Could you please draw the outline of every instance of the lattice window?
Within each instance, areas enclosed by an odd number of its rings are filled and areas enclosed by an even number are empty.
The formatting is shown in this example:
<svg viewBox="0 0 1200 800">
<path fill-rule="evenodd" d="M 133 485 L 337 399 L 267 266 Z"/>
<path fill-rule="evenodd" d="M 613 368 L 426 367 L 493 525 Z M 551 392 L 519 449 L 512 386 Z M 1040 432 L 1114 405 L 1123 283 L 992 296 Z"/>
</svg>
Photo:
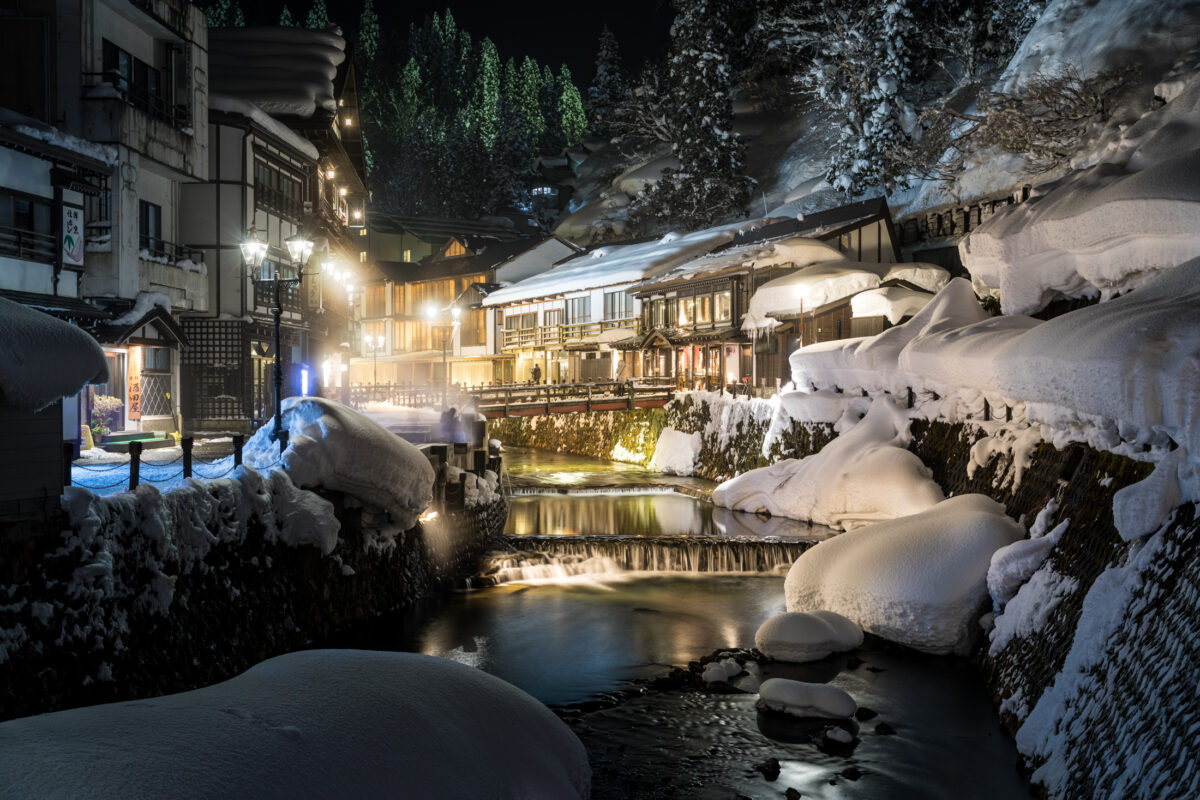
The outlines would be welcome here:
<svg viewBox="0 0 1200 800">
<path fill-rule="evenodd" d="M 246 325 L 240 321 L 205 319 L 186 319 L 181 322 L 192 344 L 181 352 L 183 414 L 190 419 L 215 419 L 244 420 L 250 418 L 249 375 L 249 348 Z"/>
</svg>

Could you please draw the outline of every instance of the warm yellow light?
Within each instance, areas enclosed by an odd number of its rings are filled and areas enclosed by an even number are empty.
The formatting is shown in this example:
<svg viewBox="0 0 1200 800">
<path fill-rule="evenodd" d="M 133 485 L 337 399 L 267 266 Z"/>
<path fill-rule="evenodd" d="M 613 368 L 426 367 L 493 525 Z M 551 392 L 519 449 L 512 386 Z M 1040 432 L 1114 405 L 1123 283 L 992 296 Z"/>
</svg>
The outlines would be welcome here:
<svg viewBox="0 0 1200 800">
<path fill-rule="evenodd" d="M 336 170 L 332 168 L 326 169 L 326 178 L 329 180 L 333 180 L 336 176 Z"/>
<path fill-rule="evenodd" d="M 353 216 L 355 220 L 361 219 L 362 214 L 360 210 L 356 210 L 353 212 Z"/>
<path fill-rule="evenodd" d="M 340 196 L 344 196 L 343 197 L 347 195 L 347 191 L 346 187 L 340 187 L 339 192 Z"/>
<path fill-rule="evenodd" d="M 348 117 L 347 117 L 345 118 L 344 119 L 344 124 L 347 128 L 348 127 L 352 126 L 352 118 Z"/>
</svg>

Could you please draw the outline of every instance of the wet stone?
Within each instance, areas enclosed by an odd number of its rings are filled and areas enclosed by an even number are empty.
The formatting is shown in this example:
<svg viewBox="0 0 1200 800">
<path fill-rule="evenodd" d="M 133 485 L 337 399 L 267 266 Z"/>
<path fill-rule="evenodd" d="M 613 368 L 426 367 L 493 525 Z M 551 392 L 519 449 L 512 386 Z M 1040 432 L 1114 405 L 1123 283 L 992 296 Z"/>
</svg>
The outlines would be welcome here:
<svg viewBox="0 0 1200 800">
<path fill-rule="evenodd" d="M 867 707 L 860 706 L 856 711 L 854 715 L 856 720 L 860 722 L 868 721 L 878 716 L 879 713 Z"/>
<path fill-rule="evenodd" d="M 896 735 L 896 728 L 885 722 L 880 722 L 875 727 L 875 733 L 881 735 Z"/>
<path fill-rule="evenodd" d="M 785 797 L 788 800 L 799 800 L 803 795 L 797 790 L 789 786 L 785 793 Z"/>
<path fill-rule="evenodd" d="M 761 773 L 767 781 L 775 781 L 779 776 L 781 769 L 780 763 L 777 758 L 773 757 L 755 766 L 755 770 Z"/>
<path fill-rule="evenodd" d="M 856 767 L 851 766 L 841 771 L 840 775 L 846 779 L 852 781 L 857 781 L 863 776 L 863 772 Z"/>
</svg>

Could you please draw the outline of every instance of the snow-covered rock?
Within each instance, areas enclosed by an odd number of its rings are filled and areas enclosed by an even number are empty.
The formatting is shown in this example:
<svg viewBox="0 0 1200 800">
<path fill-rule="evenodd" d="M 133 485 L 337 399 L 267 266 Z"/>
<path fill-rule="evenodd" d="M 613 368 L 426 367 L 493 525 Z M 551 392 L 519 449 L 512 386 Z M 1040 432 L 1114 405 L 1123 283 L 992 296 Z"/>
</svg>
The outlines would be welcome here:
<svg viewBox="0 0 1200 800">
<path fill-rule="evenodd" d="M 708 663 L 702 673 L 702 680 L 708 683 L 725 682 L 743 672 L 743 668 L 732 656 Z"/>
<path fill-rule="evenodd" d="M 37 310 L 0 298 L 0 405 L 35 412 L 63 397 L 72 396 L 88 383 L 101 383 L 109 379 L 104 352 L 95 339 L 77 327 Z"/>
<path fill-rule="evenodd" d="M 587 798 L 591 776 L 586 751 L 572 732 L 540 702 L 494 676 L 451 661 L 416 654 L 357 651 L 309 650 L 270 659 L 223 683 L 181 694 L 75 709 L 0 723 L 0 771 L 5 775 L 0 794 L 13 797 L 391 797 L 401 786 L 406 797 L 528 797 Z"/>
<path fill-rule="evenodd" d="M 987 573 L 987 585 L 995 610 L 1001 611 L 1022 586 L 1038 571 L 1049 554 L 1069 525 L 1069 520 L 1065 520 L 1048 532 L 1039 532 L 1039 527 L 1044 517 L 1045 509 L 1031 530 L 1031 538 L 1019 540 L 997 550 L 992 556 Z M 1052 502 L 1048 509 L 1057 505 Z"/>
<path fill-rule="evenodd" d="M 697 459 L 702 445 L 702 438 L 699 432 L 688 434 L 668 427 L 663 429 L 655 447 L 653 455 L 648 465 L 649 470 L 670 474 L 688 476 L 694 473 Z"/>
<path fill-rule="evenodd" d="M 1003 506 L 982 495 L 972 494 L 947 499 L 926 511 L 852 531 L 821 542 L 803 554 L 790 569 L 785 585 L 788 611 L 831 610 L 858 623 L 866 631 L 898 643 L 931 653 L 963 653 L 970 647 L 974 617 L 987 596 L 986 575 L 992 555 L 998 548 L 1024 537 L 1024 529 L 1005 515 Z"/>
<path fill-rule="evenodd" d="M 282 463 L 296 485 L 304 488 L 317 486 L 346 493 L 367 504 L 388 510 L 397 525 L 409 528 L 432 499 L 433 468 L 421 451 L 357 411 L 331 400 L 313 397 L 293 397 L 282 400 L 282 427 L 289 431 L 289 445 L 282 455 Z M 246 443 L 243 455 L 244 463 L 257 468 L 276 463 L 280 458 L 278 444 L 270 439 L 274 424 L 272 419 Z"/>
<path fill-rule="evenodd" d="M 811 612 L 787 612 L 772 617 L 761 625 L 755 635 L 755 647 L 766 656 L 776 660 L 800 663 L 822 659 L 833 653 L 851 650 L 861 645 L 863 640 L 863 631 L 857 623 L 831 611 L 819 610 Z"/>
<path fill-rule="evenodd" d="M 760 694 L 759 704 L 764 708 L 804 718 L 820 717 L 829 718 L 847 718 L 852 716 L 858 708 L 853 698 L 843 690 L 826 684 L 816 684 L 781 678 L 770 678 L 762 683 L 759 690 Z"/>
<path fill-rule="evenodd" d="M 849 530 L 878 521 L 920 512 L 942 501 L 944 495 L 918 457 L 906 449 L 908 424 L 901 410 L 888 400 L 877 400 L 866 415 L 853 429 L 834 440 L 819 452 L 800 460 L 788 459 L 736 476 L 713 489 L 713 503 L 733 509 L 808 520 L 835 528 Z"/>
</svg>

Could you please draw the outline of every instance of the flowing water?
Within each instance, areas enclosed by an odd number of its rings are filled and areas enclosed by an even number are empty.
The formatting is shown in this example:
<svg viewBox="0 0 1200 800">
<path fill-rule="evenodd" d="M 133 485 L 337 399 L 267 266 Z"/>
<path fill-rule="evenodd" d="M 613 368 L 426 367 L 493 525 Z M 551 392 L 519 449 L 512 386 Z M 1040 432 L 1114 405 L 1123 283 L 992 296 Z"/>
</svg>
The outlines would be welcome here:
<svg viewBox="0 0 1200 800">
<path fill-rule="evenodd" d="M 635 467 L 523 449 L 506 454 L 514 488 L 534 493 L 514 496 L 504 550 L 493 554 L 486 581 L 492 588 L 468 592 L 406 618 L 386 620 L 345 645 L 407 650 L 450 658 L 495 674 L 552 706 L 572 706 L 693 661 L 719 648 L 752 647 L 757 626 L 784 609 L 783 573 L 803 550 L 833 533 L 824 528 L 721 510 L 687 495 L 646 489 L 668 486 L 703 495 L 713 484 L 689 478 L 676 482 Z M 612 707 L 568 718 L 588 750 L 594 769 L 593 798 L 779 798 L 791 786 L 808 798 L 1027 798 L 1012 740 L 1001 731 L 979 677 L 963 659 L 930 657 L 870 640 L 862 649 L 808 665 L 776 665 L 774 674 L 839 686 L 880 716 L 862 723 L 854 751 L 830 754 L 805 741 L 791 723 L 755 711 L 756 693 L 716 694 L 680 690 L 647 692 Z M 771 757 L 780 760 L 779 777 L 771 782 L 753 768 Z M 568 486 L 570 494 L 546 493 Z"/>
</svg>

